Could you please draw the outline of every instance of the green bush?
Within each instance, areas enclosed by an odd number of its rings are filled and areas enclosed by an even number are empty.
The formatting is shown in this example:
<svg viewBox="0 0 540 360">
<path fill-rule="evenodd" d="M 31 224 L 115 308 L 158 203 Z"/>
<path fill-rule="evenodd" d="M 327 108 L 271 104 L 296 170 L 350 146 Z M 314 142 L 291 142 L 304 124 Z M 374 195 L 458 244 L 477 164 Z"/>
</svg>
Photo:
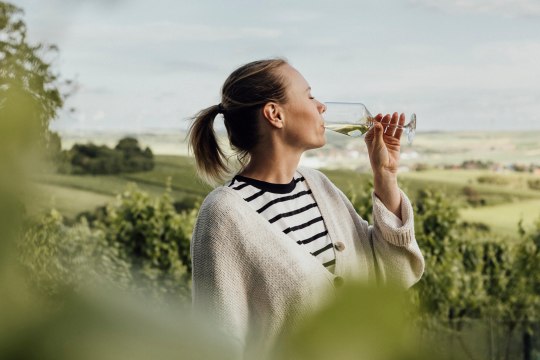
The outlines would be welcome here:
<svg viewBox="0 0 540 360">
<path fill-rule="evenodd" d="M 195 220 L 197 208 L 178 214 L 175 210 L 169 191 L 165 192 L 160 199 L 151 199 L 148 194 L 138 189 L 136 185 L 130 184 L 125 192 L 119 195 L 115 203 L 109 205 L 103 218 L 96 221 L 95 227 L 103 232 L 108 245 L 114 249 L 118 257 L 129 264 L 131 275 L 146 290 L 158 297 L 174 296 L 186 299 L 190 296 L 191 263 L 189 247 L 191 235 Z"/>
<path fill-rule="evenodd" d="M 415 208 L 415 230 L 418 243 L 423 252 L 435 257 L 438 261 L 443 259 L 452 242 L 456 238 L 459 213 L 456 205 L 449 200 L 447 196 L 442 192 L 429 189 L 420 190 L 414 208 Z"/>
<path fill-rule="evenodd" d="M 153 169 L 154 165 L 154 159 L 152 151 L 148 147 L 143 150 L 139 147 L 138 139 L 127 137 L 120 140 L 113 150 L 108 147 L 103 145 L 99 146 L 91 143 L 85 144 L 75 144 L 65 155 L 60 162 L 58 167 L 60 172 L 76 174 L 116 174 L 124 172 L 134 172 L 149 171 Z"/>
<path fill-rule="evenodd" d="M 98 208 L 95 214 L 82 214 L 73 226 L 66 226 L 61 215 L 54 210 L 29 224 L 20 245 L 21 261 L 29 276 L 32 285 L 44 294 L 53 298 L 66 288 L 76 289 L 95 281 L 105 280 L 122 288 L 135 290 L 161 300 L 173 299 L 182 302 L 188 300 L 190 293 L 191 265 L 189 245 L 198 205 L 186 212 L 177 213 L 168 190 L 159 199 L 152 199 L 134 185 L 129 185 L 127 190 L 118 196 L 117 201 L 104 208 Z M 88 224 L 87 218 L 91 218 L 92 226 Z"/>
<path fill-rule="evenodd" d="M 534 326 L 540 316 L 540 243 L 540 219 L 534 227 L 527 229 L 520 225 L 515 244 L 492 232 L 484 224 L 460 222 L 457 204 L 443 192 L 424 188 L 419 193 L 414 204 L 415 212 L 415 234 L 426 263 L 425 271 L 421 279 L 409 292 L 411 298 L 422 310 L 421 327 L 428 331 L 452 339 L 448 352 L 457 354 L 461 351 L 472 359 L 477 345 L 469 339 L 471 329 L 475 326 L 481 331 L 482 322 L 495 326 L 489 330 L 501 335 L 499 343 L 490 345 L 492 350 L 508 358 L 520 347 L 523 354 L 532 354 L 531 340 L 539 329 Z M 361 214 L 370 211 L 368 192 L 350 192 L 348 194 Z M 454 349 L 454 339 L 462 350 Z M 523 340 L 522 344 L 515 343 L 518 338 Z M 485 336 L 478 332 L 472 336 Z"/>
<path fill-rule="evenodd" d="M 529 188 L 533 190 L 540 190 L 540 179 L 535 179 L 533 180 L 528 180 L 527 183 Z"/>
<path fill-rule="evenodd" d="M 463 193 L 465 196 L 468 203 L 473 206 L 482 206 L 486 205 L 486 199 L 482 197 L 476 189 L 470 186 L 465 186 L 463 189 Z"/>
<path fill-rule="evenodd" d="M 105 279 L 123 288 L 129 287 L 132 281 L 127 262 L 123 261 L 118 257 L 113 248 L 106 243 L 103 232 L 90 228 L 84 219 L 79 223 L 71 227 L 65 226 L 61 214 L 53 210 L 30 223 L 19 244 L 20 259 L 32 287 L 47 298 L 55 298 L 66 289 L 78 289 L 101 279 Z"/>
<path fill-rule="evenodd" d="M 482 184 L 502 185 L 506 185 L 510 184 L 510 180 L 506 178 L 501 176 L 491 175 L 486 175 L 482 176 L 479 176 L 477 179 L 478 182 Z"/>
<path fill-rule="evenodd" d="M 122 172 L 148 171 L 154 168 L 153 153 L 148 147 L 143 150 L 139 147 L 138 140 L 132 137 L 126 137 L 119 141 L 114 150 L 122 154 L 123 164 Z"/>
<path fill-rule="evenodd" d="M 414 171 L 418 171 L 419 172 L 424 171 L 431 170 L 435 167 L 431 165 L 426 163 L 418 163 L 413 166 Z"/>
<path fill-rule="evenodd" d="M 175 201 L 173 205 L 176 211 L 176 212 L 180 213 L 188 211 L 192 211 L 194 209 L 198 208 L 198 207 L 202 200 L 200 196 L 185 195 L 182 199 Z"/>
<path fill-rule="evenodd" d="M 471 160 L 466 160 L 462 162 L 461 167 L 461 168 L 466 169 L 488 169 L 493 166 L 493 162 L 491 161 Z"/>
<path fill-rule="evenodd" d="M 359 188 L 354 188 L 350 186 L 348 191 L 346 191 L 346 195 L 351 202 L 356 211 L 362 218 L 372 224 L 373 219 L 372 212 L 372 198 L 373 184 L 371 180 L 365 187 Z"/>
<path fill-rule="evenodd" d="M 70 161 L 72 174 L 112 174 L 121 172 L 122 168 L 122 154 L 115 151 L 105 146 L 99 146 L 92 144 L 80 145 L 82 144 L 75 144 L 69 152 Z"/>
</svg>

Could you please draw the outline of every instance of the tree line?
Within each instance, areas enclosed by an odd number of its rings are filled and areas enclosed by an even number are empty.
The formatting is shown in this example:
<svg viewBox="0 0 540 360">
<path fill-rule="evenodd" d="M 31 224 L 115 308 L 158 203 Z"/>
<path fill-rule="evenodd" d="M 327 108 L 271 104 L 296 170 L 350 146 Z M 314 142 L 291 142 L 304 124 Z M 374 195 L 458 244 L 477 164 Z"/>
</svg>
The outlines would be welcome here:
<svg viewBox="0 0 540 360">
<path fill-rule="evenodd" d="M 98 175 L 103 174 L 114 174 L 136 172 L 149 171 L 154 168 L 154 156 L 152 150 L 148 147 L 142 149 L 137 139 L 133 137 L 124 137 L 118 141 L 117 145 L 112 149 L 105 145 L 97 145 L 92 143 L 82 144 L 74 144 L 70 150 L 63 150 L 57 151 L 53 156 L 58 172 L 77 175 L 88 174 Z M 60 142 L 60 137 L 56 135 L 56 141 Z M 54 146 L 56 150 L 60 146 Z"/>
</svg>

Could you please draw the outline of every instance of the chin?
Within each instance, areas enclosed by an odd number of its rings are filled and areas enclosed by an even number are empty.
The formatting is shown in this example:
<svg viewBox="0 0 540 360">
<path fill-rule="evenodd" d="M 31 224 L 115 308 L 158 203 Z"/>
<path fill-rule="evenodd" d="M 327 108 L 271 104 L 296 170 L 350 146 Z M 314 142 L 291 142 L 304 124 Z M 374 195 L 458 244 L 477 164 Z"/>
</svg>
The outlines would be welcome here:
<svg viewBox="0 0 540 360">
<path fill-rule="evenodd" d="M 326 139 L 324 136 L 320 141 L 313 145 L 312 149 L 315 149 L 323 147 L 325 144 L 326 146 Z"/>
<path fill-rule="evenodd" d="M 326 137 L 326 133 L 323 133 L 322 138 L 322 142 L 320 146 L 321 147 L 325 145 L 326 145 L 327 141 Z"/>
</svg>

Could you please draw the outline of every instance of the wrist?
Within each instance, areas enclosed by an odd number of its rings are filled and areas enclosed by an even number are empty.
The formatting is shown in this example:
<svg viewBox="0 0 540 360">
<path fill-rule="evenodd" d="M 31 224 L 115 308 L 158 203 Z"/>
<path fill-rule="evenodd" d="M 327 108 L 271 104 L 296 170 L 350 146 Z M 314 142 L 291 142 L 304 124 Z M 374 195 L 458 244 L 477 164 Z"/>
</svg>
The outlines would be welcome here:
<svg viewBox="0 0 540 360">
<path fill-rule="evenodd" d="M 374 174 L 374 193 L 381 201 L 385 206 L 390 211 L 400 218 L 401 218 L 401 193 L 398 186 L 397 177 L 395 174 Z"/>
<path fill-rule="evenodd" d="M 374 185 L 374 192 L 377 197 L 389 208 L 396 208 L 399 203 L 400 205 L 401 199 L 401 194 L 399 188 L 397 184 L 392 186 L 387 185 L 383 186 L 378 186 Z"/>
<path fill-rule="evenodd" d="M 375 187 L 388 188 L 394 187 L 398 187 L 397 176 L 397 174 L 391 172 L 385 171 L 378 171 L 373 173 L 374 185 Z"/>
</svg>

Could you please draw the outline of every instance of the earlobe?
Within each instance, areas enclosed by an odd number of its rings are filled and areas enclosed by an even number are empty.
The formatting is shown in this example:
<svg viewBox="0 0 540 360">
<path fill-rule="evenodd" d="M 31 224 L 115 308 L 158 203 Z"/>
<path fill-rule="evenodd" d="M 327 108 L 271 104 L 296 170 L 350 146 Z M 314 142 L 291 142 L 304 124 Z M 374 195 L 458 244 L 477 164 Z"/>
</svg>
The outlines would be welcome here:
<svg viewBox="0 0 540 360">
<path fill-rule="evenodd" d="M 279 128 L 283 128 L 284 126 L 284 121 L 283 117 L 281 113 L 278 113 L 278 122 Z"/>
</svg>

